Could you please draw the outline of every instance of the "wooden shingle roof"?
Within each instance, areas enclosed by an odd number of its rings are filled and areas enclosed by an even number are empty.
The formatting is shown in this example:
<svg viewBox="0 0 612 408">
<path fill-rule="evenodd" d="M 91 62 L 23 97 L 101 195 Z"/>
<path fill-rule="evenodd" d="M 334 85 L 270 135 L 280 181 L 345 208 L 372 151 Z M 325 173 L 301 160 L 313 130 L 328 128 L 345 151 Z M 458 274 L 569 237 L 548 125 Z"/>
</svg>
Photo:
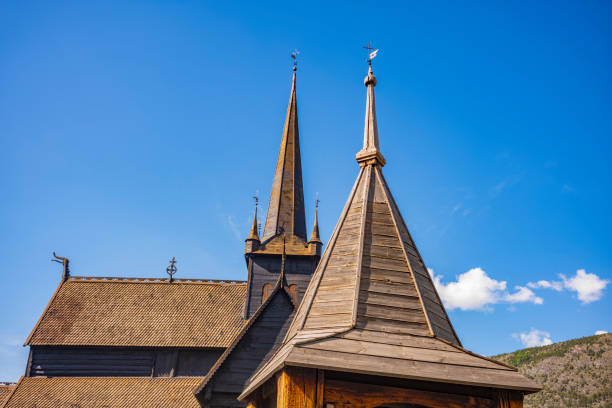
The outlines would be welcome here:
<svg viewBox="0 0 612 408">
<path fill-rule="evenodd" d="M 164 378 L 134 377 L 23 377 L 18 383 L 16 388 L 3 407 L 72 408 L 135 408 L 139 407 L 180 408 L 200 407 L 192 391 L 201 380 L 201 377 L 184 377 Z"/>
<path fill-rule="evenodd" d="M 422 259 L 413 241 L 382 173 L 385 160 L 379 150 L 374 94 L 375 79 L 371 68 L 364 82 L 368 89 L 363 149 L 356 155 L 361 169 L 328 245 L 307 289 L 282 346 L 272 358 L 254 374 L 240 398 L 244 398 L 285 365 L 291 365 L 388 377 L 512 389 L 530 392 L 540 389 L 535 384 L 518 373 L 516 369 L 463 349 Z"/>
<path fill-rule="evenodd" d="M 0 408 L 4 402 L 8 397 L 15 387 L 15 383 L 0 383 Z"/>
<path fill-rule="evenodd" d="M 227 347 L 244 324 L 241 314 L 247 286 L 244 282 L 221 282 L 177 280 L 173 282 L 115 278 L 74 278 L 63 282 L 56 291 L 43 314 L 27 340 L 25 345 L 73 345 L 106 346 L 177 347 Z"/>
</svg>

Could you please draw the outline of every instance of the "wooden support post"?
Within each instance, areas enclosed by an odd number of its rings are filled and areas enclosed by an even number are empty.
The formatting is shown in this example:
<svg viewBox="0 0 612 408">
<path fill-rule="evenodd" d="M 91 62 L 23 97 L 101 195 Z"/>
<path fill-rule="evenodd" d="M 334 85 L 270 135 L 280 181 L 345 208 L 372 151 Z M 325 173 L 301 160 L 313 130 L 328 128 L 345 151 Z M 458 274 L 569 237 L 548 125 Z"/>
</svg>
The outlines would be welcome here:
<svg viewBox="0 0 612 408">
<path fill-rule="evenodd" d="M 323 405 L 318 405 L 317 396 L 318 395 L 317 388 L 318 383 L 317 370 L 298 367 L 287 367 L 279 373 L 277 380 L 277 408 L 316 408 Z"/>
<path fill-rule="evenodd" d="M 523 394 L 519 392 L 507 391 L 499 391 L 497 395 L 497 399 L 496 403 L 495 408 L 523 408 Z"/>
</svg>

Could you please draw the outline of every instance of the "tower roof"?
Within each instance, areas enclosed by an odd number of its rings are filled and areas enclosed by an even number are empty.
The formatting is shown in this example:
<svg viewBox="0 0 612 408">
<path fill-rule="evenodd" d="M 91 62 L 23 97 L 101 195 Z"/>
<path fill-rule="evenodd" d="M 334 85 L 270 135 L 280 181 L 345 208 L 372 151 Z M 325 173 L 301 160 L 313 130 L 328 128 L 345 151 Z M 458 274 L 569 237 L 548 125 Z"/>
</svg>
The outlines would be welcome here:
<svg viewBox="0 0 612 408">
<path fill-rule="evenodd" d="M 266 241 L 283 231 L 286 235 L 298 237 L 303 241 L 307 241 L 301 164 L 296 89 L 296 66 L 294 68 L 291 92 L 275 174 L 262 240 Z"/>
<path fill-rule="evenodd" d="M 463 349 L 422 259 L 407 228 L 381 170 L 385 161 L 379 149 L 374 96 L 376 81 L 371 66 L 365 80 L 367 99 L 363 149 L 357 155 L 360 172 L 329 242 L 280 349 L 253 377 L 240 398 L 245 397 L 285 365 L 304 366 L 339 371 L 431 381 L 535 391 L 539 388 L 511 367 L 474 354 Z"/>
</svg>

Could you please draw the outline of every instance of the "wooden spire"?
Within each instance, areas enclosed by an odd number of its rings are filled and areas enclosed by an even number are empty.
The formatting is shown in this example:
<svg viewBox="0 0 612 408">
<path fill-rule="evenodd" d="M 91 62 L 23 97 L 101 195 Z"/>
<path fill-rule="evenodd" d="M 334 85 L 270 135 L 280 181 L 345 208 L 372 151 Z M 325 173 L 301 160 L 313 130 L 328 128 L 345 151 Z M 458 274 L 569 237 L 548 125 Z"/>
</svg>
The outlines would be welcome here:
<svg viewBox="0 0 612 408">
<path fill-rule="evenodd" d="M 258 226 L 257 216 L 258 208 L 258 200 L 256 196 L 255 199 L 255 208 L 253 220 L 251 229 L 249 235 L 246 240 L 248 241 L 251 240 L 255 241 L 259 241 Z"/>
<path fill-rule="evenodd" d="M 294 64 L 292 85 L 290 97 L 274 179 L 262 240 L 265 241 L 277 235 L 282 231 L 289 236 L 295 236 L 306 242 L 306 228 L 300 150 L 296 90 L 296 72 L 297 68 Z"/>
<path fill-rule="evenodd" d="M 364 84 L 367 88 L 367 93 L 363 147 L 361 151 L 357 153 L 356 158 L 361 166 L 369 163 L 384 166 L 385 160 L 383 156 L 380 152 L 376 114 L 374 88 L 377 84 L 377 80 L 373 73 L 370 60 L 369 70 L 368 74 L 364 80 Z"/>
<path fill-rule="evenodd" d="M 320 237 L 318 222 L 318 204 L 319 200 L 317 198 L 315 208 L 315 215 L 312 233 L 311 232 L 311 237 L 309 241 L 309 243 L 317 243 L 322 244 Z"/>
<path fill-rule="evenodd" d="M 537 385 L 517 373 L 516 369 L 464 350 L 455 332 L 430 276 L 409 232 L 382 173 L 385 161 L 379 149 L 374 93 L 376 81 L 371 68 L 365 81 L 367 94 L 364 147 L 356 156 L 360 166 L 359 174 L 327 247 L 301 302 L 281 347 L 273 357 L 255 373 L 240 397 L 243 401 L 248 395 L 282 367 L 294 365 L 337 371 L 469 385 L 497 387 L 531 392 L 538 389 Z"/>
</svg>

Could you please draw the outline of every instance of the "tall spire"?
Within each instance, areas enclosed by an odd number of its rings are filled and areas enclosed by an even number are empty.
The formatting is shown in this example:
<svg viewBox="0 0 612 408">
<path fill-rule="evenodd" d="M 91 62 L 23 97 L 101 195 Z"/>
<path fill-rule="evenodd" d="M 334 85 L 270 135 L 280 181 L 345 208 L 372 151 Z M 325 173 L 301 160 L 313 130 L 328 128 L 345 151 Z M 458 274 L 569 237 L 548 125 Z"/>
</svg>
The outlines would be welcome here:
<svg viewBox="0 0 612 408">
<path fill-rule="evenodd" d="M 275 174 L 263 236 L 264 241 L 278 234 L 281 229 L 289 236 L 293 235 L 305 242 L 307 241 L 303 191 L 299 136 L 296 89 L 296 78 L 297 64 L 295 61 L 293 69 L 292 87 Z M 297 51 L 291 56 L 296 60 Z"/>
<path fill-rule="evenodd" d="M 385 160 L 383 156 L 380 152 L 376 113 L 375 102 L 374 88 L 377 84 L 377 80 L 373 73 L 371 61 L 376 55 L 378 50 L 372 51 L 368 45 L 369 55 L 368 61 L 369 65 L 368 75 L 364 78 L 364 84 L 367 88 L 367 95 L 365 119 L 363 149 L 357 153 L 356 158 L 361 167 L 370 163 L 385 166 Z"/>
</svg>

